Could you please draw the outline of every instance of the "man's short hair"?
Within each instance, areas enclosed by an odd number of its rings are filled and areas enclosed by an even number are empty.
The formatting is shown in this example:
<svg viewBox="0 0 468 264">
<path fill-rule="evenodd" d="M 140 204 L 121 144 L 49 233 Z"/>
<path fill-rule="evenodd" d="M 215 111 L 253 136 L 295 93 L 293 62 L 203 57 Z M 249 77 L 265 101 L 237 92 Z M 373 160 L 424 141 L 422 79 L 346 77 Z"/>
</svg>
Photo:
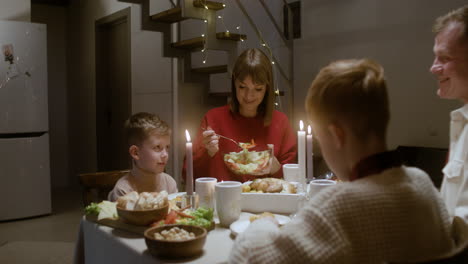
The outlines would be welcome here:
<svg viewBox="0 0 468 264">
<path fill-rule="evenodd" d="M 133 115 L 126 121 L 124 126 L 128 144 L 129 146 L 134 145 L 141 145 L 149 136 L 154 135 L 163 136 L 171 134 L 171 130 L 166 122 L 159 118 L 159 116 L 151 113 L 144 112 L 140 112 Z"/>
<path fill-rule="evenodd" d="M 306 100 L 306 109 L 310 120 L 325 125 L 336 122 L 346 122 L 356 136 L 364 139 L 372 133 L 380 137 L 385 140 L 387 126 L 390 118 L 388 97 L 385 78 L 384 77 L 383 68 L 377 63 L 368 59 L 353 59 L 336 61 L 321 69 L 309 88 Z"/>
<path fill-rule="evenodd" d="M 432 29 L 434 33 L 438 34 L 439 33 L 445 29 L 452 23 L 456 22 L 457 23 L 461 23 L 463 26 L 463 35 L 465 40 L 468 41 L 468 5 L 466 5 L 454 10 L 453 10 L 444 15 L 439 17 L 436 19 Z"/>
</svg>

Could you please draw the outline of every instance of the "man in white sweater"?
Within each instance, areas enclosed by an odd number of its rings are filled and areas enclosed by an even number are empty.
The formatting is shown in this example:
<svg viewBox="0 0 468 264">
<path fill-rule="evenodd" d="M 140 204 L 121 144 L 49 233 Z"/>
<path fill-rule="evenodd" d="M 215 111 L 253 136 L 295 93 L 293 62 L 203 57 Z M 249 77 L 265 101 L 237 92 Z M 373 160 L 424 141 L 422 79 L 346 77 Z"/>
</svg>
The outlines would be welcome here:
<svg viewBox="0 0 468 264">
<path fill-rule="evenodd" d="M 460 100 L 464 105 L 451 113 L 450 134 L 450 145 L 449 160 L 443 170 L 444 178 L 441 188 L 441 193 L 451 216 L 459 216 L 468 222 L 468 112 L 468 4 L 462 7 L 438 18 L 433 26 L 433 30 L 436 34 L 434 48 L 435 58 L 430 70 L 438 79 L 438 87 L 437 93 L 441 98 Z"/>
<path fill-rule="evenodd" d="M 397 153 L 386 149 L 386 131 L 389 118 L 389 106 L 385 80 L 381 66 L 367 59 L 339 61 L 332 63 L 321 70 L 309 89 L 306 101 L 306 108 L 326 162 L 342 182 L 321 191 L 312 198 L 290 223 L 280 229 L 273 219 L 263 218 L 252 223 L 246 231 L 237 237 L 230 256 L 230 263 L 358 263 L 415 262 L 433 259 L 451 252 L 455 246 L 451 234 L 451 220 L 442 200 L 427 174 L 416 168 L 409 168 L 402 165 Z"/>
</svg>

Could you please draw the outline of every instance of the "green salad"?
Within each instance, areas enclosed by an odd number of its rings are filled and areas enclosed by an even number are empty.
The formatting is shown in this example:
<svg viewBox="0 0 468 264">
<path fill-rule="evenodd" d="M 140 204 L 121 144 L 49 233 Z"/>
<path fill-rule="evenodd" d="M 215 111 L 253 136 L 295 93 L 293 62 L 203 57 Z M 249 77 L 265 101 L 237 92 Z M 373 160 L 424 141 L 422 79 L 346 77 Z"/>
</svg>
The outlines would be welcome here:
<svg viewBox="0 0 468 264">
<path fill-rule="evenodd" d="M 193 225 L 200 226 L 208 229 L 212 224 L 213 218 L 213 209 L 209 209 L 201 207 L 200 207 L 194 211 L 190 210 L 186 210 L 183 212 L 189 215 L 195 217 L 193 218 L 189 218 L 183 217 L 175 220 L 177 224 Z"/>
</svg>

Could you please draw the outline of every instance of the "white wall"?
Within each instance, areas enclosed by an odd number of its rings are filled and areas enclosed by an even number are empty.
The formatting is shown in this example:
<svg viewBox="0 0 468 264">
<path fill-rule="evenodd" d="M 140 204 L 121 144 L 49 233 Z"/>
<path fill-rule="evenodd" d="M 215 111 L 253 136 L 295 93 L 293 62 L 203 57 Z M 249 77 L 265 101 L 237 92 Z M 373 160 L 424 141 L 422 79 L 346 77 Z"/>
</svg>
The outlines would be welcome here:
<svg viewBox="0 0 468 264">
<path fill-rule="evenodd" d="M 294 53 L 295 85 L 295 112 L 298 118 L 305 119 L 304 100 L 308 87 L 320 68 L 332 61 L 339 59 L 369 57 L 379 62 L 384 66 L 388 82 L 391 105 L 391 120 L 388 139 L 390 147 L 405 145 L 448 148 L 449 111 L 461 105 L 457 102 L 438 99 L 436 93 L 437 87 L 434 77 L 428 72 L 433 59 L 433 36 L 431 29 L 434 19 L 450 10 L 466 4 L 466 0 L 441 1 L 437 0 L 397 0 L 391 1 L 377 0 L 329 1 L 317 0 L 301 1 L 302 9 L 302 38 L 295 41 Z"/>
<path fill-rule="evenodd" d="M 76 173 L 91 172 L 96 171 L 97 166 L 96 159 L 95 90 L 95 21 L 125 8 L 131 7 L 131 56 L 132 112 L 145 111 L 158 113 L 166 121 L 171 122 L 172 105 L 171 92 L 171 68 L 170 59 L 161 57 L 161 32 L 141 31 L 141 9 L 140 5 L 120 2 L 116 0 L 85 0 L 81 1 L 71 1 L 69 8 L 69 62 L 68 77 L 69 92 L 68 96 L 70 117 L 69 121 L 71 160 L 70 166 L 75 175 L 71 175 L 76 178 Z"/>
<path fill-rule="evenodd" d="M 70 182 L 69 158 L 68 135 L 67 88 L 67 62 L 66 55 L 67 41 L 66 37 L 67 33 L 67 8 L 63 6 L 58 6 L 35 4 L 31 6 L 31 21 L 35 23 L 42 23 L 47 25 L 47 53 L 48 75 L 49 128 L 50 140 L 50 156 L 51 182 L 52 188 L 59 188 L 68 186 Z"/>
<path fill-rule="evenodd" d="M 29 0 L 1 0 L 0 3 L 0 20 L 7 20 L 24 21 L 29 22 L 31 17 L 31 1 Z"/>
</svg>

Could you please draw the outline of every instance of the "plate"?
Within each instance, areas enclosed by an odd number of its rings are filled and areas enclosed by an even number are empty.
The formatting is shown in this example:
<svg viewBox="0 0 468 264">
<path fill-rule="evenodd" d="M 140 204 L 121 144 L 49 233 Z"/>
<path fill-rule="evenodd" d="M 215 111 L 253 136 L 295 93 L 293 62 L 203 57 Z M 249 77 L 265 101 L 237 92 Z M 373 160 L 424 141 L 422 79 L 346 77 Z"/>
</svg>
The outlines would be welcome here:
<svg viewBox="0 0 468 264">
<path fill-rule="evenodd" d="M 248 220 L 238 220 L 234 222 L 230 225 L 230 229 L 233 235 L 237 235 L 244 232 L 248 227 L 250 224 L 250 220 L 246 219 Z M 282 215 L 274 214 L 276 220 L 277 220 L 280 225 L 284 225 L 290 221 L 291 219 L 287 216 Z"/>
</svg>

